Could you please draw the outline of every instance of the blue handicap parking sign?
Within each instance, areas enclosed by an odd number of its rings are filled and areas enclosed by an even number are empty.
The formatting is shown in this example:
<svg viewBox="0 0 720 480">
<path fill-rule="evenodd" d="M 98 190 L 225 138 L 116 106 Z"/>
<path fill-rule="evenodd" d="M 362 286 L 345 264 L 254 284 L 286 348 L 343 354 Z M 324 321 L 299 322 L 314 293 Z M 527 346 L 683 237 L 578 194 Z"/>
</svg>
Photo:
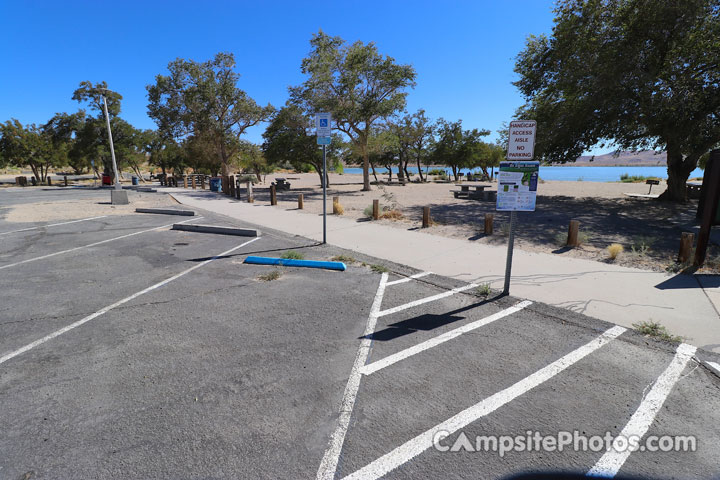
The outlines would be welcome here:
<svg viewBox="0 0 720 480">
<path fill-rule="evenodd" d="M 324 118 L 321 118 L 320 121 L 320 127 L 327 127 L 328 125 L 328 119 Z"/>
</svg>

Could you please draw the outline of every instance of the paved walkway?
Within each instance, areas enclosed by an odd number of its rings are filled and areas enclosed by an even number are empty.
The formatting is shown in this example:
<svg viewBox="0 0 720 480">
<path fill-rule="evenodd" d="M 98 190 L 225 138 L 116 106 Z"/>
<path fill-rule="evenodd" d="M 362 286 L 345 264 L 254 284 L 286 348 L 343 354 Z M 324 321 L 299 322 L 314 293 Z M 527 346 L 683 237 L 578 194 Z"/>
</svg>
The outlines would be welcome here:
<svg viewBox="0 0 720 480">
<path fill-rule="evenodd" d="M 672 275 L 605 264 L 593 261 L 540 253 L 531 253 L 515 249 L 511 288 L 511 295 L 565 308 L 627 327 L 642 321 L 656 321 L 667 327 L 670 332 L 687 338 L 687 342 L 708 350 L 720 352 L 720 276 L 698 275 Z M 420 231 L 403 229 L 372 222 L 360 222 L 351 219 L 328 215 L 328 243 L 365 254 L 465 281 L 479 283 L 489 282 L 493 289 L 502 290 L 506 255 L 506 248 L 428 234 Z M 245 203 L 207 191 L 176 189 L 165 189 L 186 206 L 202 208 L 254 224 L 322 241 L 322 217 L 275 205 Z"/>
</svg>

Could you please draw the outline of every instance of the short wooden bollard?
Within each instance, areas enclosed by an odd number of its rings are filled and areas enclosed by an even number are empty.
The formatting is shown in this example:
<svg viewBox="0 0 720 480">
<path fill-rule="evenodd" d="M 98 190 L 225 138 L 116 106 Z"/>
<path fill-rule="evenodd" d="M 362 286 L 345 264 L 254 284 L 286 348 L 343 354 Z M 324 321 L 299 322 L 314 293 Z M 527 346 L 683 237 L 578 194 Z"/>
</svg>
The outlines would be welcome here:
<svg viewBox="0 0 720 480">
<path fill-rule="evenodd" d="M 248 203 L 254 203 L 253 188 L 253 184 L 251 181 L 247 181 L 247 199 Z"/>
<path fill-rule="evenodd" d="M 191 178 L 191 185 L 192 189 L 196 189 L 197 188 L 196 181 L 196 177 L 194 174 Z"/>
<path fill-rule="evenodd" d="M 571 220 L 569 224 L 568 234 L 567 241 L 567 246 L 572 247 L 579 247 L 579 221 L 575 220 Z"/>
<path fill-rule="evenodd" d="M 234 175 L 229 175 L 228 177 L 229 195 L 233 197 L 235 197 L 236 193 L 235 189 L 236 191 L 235 179 Z"/>
<path fill-rule="evenodd" d="M 47 185 L 50 186 L 52 185 L 51 177 L 49 176 L 48 175 L 46 179 L 47 181 Z"/>
<path fill-rule="evenodd" d="M 304 196 L 301 192 L 301 194 L 298 194 L 298 209 L 303 209 L 304 207 Z"/>
<path fill-rule="evenodd" d="M 428 228 L 430 225 L 431 220 L 430 215 L 430 208 L 430 206 L 423 207 L 423 209 L 422 228 Z"/>
<path fill-rule="evenodd" d="M 337 215 L 338 214 L 339 214 L 340 207 L 339 200 L 340 202 L 340 197 L 336 196 L 334 197 L 333 198 L 333 214 Z"/>
<path fill-rule="evenodd" d="M 276 187 L 275 185 L 271 185 L 270 188 L 270 195 L 271 205 L 277 205 Z"/>
<path fill-rule="evenodd" d="M 484 219 L 484 234 L 487 235 L 492 235 L 493 233 L 493 227 L 494 215 L 490 213 L 486 213 Z"/>
<path fill-rule="evenodd" d="M 378 220 L 379 218 L 379 201 L 380 200 L 376 199 L 374 200 L 373 201 L 373 205 L 372 216 L 374 220 Z"/>
<path fill-rule="evenodd" d="M 690 260 L 695 234 L 687 232 L 683 232 L 681 235 L 680 247 L 678 257 L 678 263 L 685 263 Z"/>
<path fill-rule="evenodd" d="M 68 180 L 67 175 L 64 175 L 64 186 L 68 187 Z"/>
<path fill-rule="evenodd" d="M 183 188 L 188 188 L 188 180 L 186 175 L 184 175 L 183 178 Z"/>
<path fill-rule="evenodd" d="M 206 188 L 205 177 L 203 174 L 200 178 L 201 189 L 205 190 Z"/>
</svg>

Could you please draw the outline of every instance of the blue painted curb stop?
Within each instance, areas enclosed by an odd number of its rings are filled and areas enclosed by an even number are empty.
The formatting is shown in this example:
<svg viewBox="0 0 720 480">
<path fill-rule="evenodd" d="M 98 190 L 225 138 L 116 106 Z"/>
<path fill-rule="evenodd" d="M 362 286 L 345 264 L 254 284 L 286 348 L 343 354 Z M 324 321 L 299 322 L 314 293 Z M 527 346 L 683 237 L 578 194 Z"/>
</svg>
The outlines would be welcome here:
<svg viewBox="0 0 720 480">
<path fill-rule="evenodd" d="M 274 258 L 268 257 L 248 256 L 243 263 L 262 265 L 270 265 L 291 266 L 298 267 L 317 268 L 344 271 L 346 270 L 346 265 L 342 262 L 305 260 Z"/>
</svg>

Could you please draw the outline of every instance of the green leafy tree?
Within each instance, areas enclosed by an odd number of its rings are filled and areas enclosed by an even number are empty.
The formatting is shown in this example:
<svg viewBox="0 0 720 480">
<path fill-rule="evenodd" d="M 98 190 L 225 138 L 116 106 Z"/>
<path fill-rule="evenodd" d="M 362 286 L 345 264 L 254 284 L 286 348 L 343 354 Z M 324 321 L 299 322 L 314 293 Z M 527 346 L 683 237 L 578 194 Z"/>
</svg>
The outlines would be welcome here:
<svg viewBox="0 0 720 480">
<path fill-rule="evenodd" d="M 11 164 L 22 169 L 25 165 L 30 167 L 36 180 L 41 183 L 45 183 L 49 169 L 63 160 L 64 151 L 57 151 L 53 147 L 51 134 L 33 124 L 23 125 L 15 118 L 0 125 L 0 154 Z"/>
<path fill-rule="evenodd" d="M 321 31 L 311 37 L 311 53 L 302 62 L 301 72 L 309 77 L 302 85 L 289 89 L 293 103 L 303 106 L 306 112 L 331 112 L 337 129 L 349 137 L 363 158 L 363 190 L 370 190 L 368 141 L 371 135 L 373 124 L 382 118 L 386 118 L 404 109 L 406 102 L 406 88 L 415 86 L 416 73 L 412 65 L 398 65 L 393 58 L 381 55 L 373 42 L 366 44 L 359 41 L 349 45 L 339 37 L 331 37 Z"/>
<path fill-rule="evenodd" d="M 319 177 L 322 185 L 323 156 L 321 148 L 318 146 L 311 117 L 303 112 L 301 107 L 289 103 L 274 115 L 269 125 L 263 135 L 264 141 L 262 148 L 265 158 L 273 164 L 289 163 L 296 171 L 306 171 L 308 166 L 315 170 Z M 339 165 L 339 158 L 337 154 L 342 144 L 342 139 L 334 135 L 333 141 L 326 148 L 326 156 L 328 168 Z"/>
<path fill-rule="evenodd" d="M 229 173 L 231 159 L 238 153 L 241 146 L 240 138 L 247 129 L 267 119 L 275 109 L 270 105 L 263 107 L 259 105 L 244 91 L 237 87 L 240 75 L 234 71 L 235 63 L 234 55 L 227 53 L 218 53 L 213 59 L 205 62 L 196 62 L 192 60 L 178 59 L 168 64 L 169 75 L 157 75 L 155 84 L 147 86 L 149 102 L 148 108 L 149 116 L 155 120 L 160 130 L 179 140 L 189 135 L 201 136 L 213 142 L 221 165 L 223 176 Z"/>
<path fill-rule="evenodd" d="M 263 154 L 261 147 L 250 142 L 245 141 L 241 141 L 236 154 L 238 162 L 243 171 L 255 174 L 258 182 L 263 182 L 263 176 L 273 172 L 275 167 Z"/>
<path fill-rule="evenodd" d="M 521 77 L 515 84 L 526 97 L 527 103 L 517 115 L 538 120 L 537 154 L 553 161 L 573 161 L 584 151 L 599 143 L 609 142 L 621 149 L 654 149 L 667 151 L 668 187 L 660 198 L 682 202 L 686 197 L 686 181 L 702 155 L 720 142 L 720 9 L 716 0 L 655 0 L 560 0 L 555 9 L 555 23 L 551 36 L 530 36 L 524 50 L 518 55 L 515 70 Z"/>
</svg>

